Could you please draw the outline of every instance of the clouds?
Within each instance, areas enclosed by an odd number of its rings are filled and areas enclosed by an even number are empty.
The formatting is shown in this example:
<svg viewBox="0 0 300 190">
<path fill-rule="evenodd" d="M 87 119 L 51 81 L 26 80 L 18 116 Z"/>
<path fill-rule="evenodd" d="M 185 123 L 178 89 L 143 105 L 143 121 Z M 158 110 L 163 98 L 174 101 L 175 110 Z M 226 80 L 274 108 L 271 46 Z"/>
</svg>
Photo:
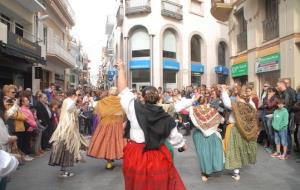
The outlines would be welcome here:
<svg viewBox="0 0 300 190">
<path fill-rule="evenodd" d="M 76 24 L 72 30 L 72 35 L 77 38 L 81 41 L 83 46 L 83 50 L 87 53 L 91 61 L 89 66 L 91 67 L 91 76 L 96 76 L 99 66 L 101 62 L 101 47 L 105 46 L 106 40 L 105 31 L 106 15 L 114 13 L 114 0 L 69 0 L 70 3 L 75 12 L 76 16 Z M 92 81 L 94 85 L 95 81 Z"/>
</svg>

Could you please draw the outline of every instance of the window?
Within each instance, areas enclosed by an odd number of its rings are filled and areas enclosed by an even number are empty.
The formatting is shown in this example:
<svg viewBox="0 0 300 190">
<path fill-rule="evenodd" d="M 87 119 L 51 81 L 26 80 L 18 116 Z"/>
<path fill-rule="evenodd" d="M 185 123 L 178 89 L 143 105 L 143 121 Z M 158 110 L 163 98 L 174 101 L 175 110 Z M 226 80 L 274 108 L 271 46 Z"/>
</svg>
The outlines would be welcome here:
<svg viewBox="0 0 300 190">
<path fill-rule="evenodd" d="M 266 0 L 266 18 L 269 19 L 267 18 L 272 18 L 277 17 L 278 19 L 278 0 Z"/>
<path fill-rule="evenodd" d="M 10 30 L 10 18 L 4 15 L 5 14 L 0 14 L 0 21 L 5 24 L 7 25 L 7 28 L 9 32 Z"/>
<path fill-rule="evenodd" d="M 19 35 L 19 36 L 23 37 L 23 35 L 24 27 L 20 24 L 16 23 L 15 30 L 15 34 Z"/>
<path fill-rule="evenodd" d="M 148 82 L 146 83 L 150 82 L 150 70 L 148 69 L 141 69 L 139 70 L 132 70 L 132 83 L 139 83 Z"/>
<path fill-rule="evenodd" d="M 224 42 L 220 42 L 218 46 L 218 65 L 222 66 L 226 66 L 226 44 Z"/>
<path fill-rule="evenodd" d="M 75 76 L 74 75 L 70 75 L 70 83 L 75 83 L 76 79 L 75 81 Z"/>
<path fill-rule="evenodd" d="M 199 73 L 192 73 L 191 78 L 191 82 L 193 86 L 197 86 L 197 87 L 201 85 L 201 74 Z"/>
<path fill-rule="evenodd" d="M 204 15 L 203 5 L 203 1 L 201 0 L 191 0 L 190 8 L 190 12 L 194 14 L 196 14 L 202 16 Z"/>
<path fill-rule="evenodd" d="M 201 40 L 200 36 L 195 35 L 195 36 L 192 37 L 191 42 L 191 61 L 193 62 L 197 62 L 201 63 Z"/>
<path fill-rule="evenodd" d="M 43 42 L 45 46 L 46 44 L 46 49 L 47 47 L 47 35 L 48 31 L 46 27 L 44 27 L 43 30 Z"/>
<path fill-rule="evenodd" d="M 163 83 L 176 83 L 176 72 L 178 71 L 170 70 L 164 70 L 163 77 Z"/>
<path fill-rule="evenodd" d="M 236 15 L 237 20 L 239 25 L 239 33 L 242 33 L 247 31 L 247 23 L 244 17 L 244 13 L 243 9 L 239 11 Z"/>
<path fill-rule="evenodd" d="M 236 18 L 238 22 L 239 32 L 239 34 L 237 36 L 237 51 L 239 52 L 243 51 L 247 49 L 247 22 L 244 17 L 244 13 L 243 8 L 236 13 Z"/>
<path fill-rule="evenodd" d="M 173 32 L 169 30 L 167 30 L 164 35 L 164 39 L 163 44 L 164 42 L 163 51 L 163 57 L 165 58 L 169 58 L 176 59 L 176 55 L 177 47 L 176 37 L 174 33 L 175 32 Z"/>
<path fill-rule="evenodd" d="M 143 29 L 137 29 L 133 34 L 131 38 L 131 42 L 132 58 L 139 57 L 149 57 L 150 55 L 150 49 L 149 36 L 147 32 Z"/>
</svg>

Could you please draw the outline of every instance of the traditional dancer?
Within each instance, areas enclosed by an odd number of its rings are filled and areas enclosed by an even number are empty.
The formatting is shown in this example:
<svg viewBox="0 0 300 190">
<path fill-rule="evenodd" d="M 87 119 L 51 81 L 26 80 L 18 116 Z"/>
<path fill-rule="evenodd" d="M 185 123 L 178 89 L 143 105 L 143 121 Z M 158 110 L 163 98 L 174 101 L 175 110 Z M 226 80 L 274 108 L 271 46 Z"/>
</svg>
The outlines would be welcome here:
<svg viewBox="0 0 300 190">
<path fill-rule="evenodd" d="M 98 159 L 103 159 L 107 160 L 106 169 L 113 169 L 114 167 L 112 163 L 114 160 L 118 160 L 123 158 L 123 149 L 127 141 L 123 137 L 123 123 L 125 118 L 125 114 L 122 109 L 120 102 L 120 98 L 118 96 L 118 91 L 116 87 L 112 87 L 109 91 L 109 96 L 99 101 L 98 102 L 95 111 L 99 119 L 99 123 L 93 136 L 89 147 L 88 154 L 89 156 L 94 157 Z"/>
<path fill-rule="evenodd" d="M 167 138 L 175 148 L 179 148 L 181 152 L 187 148 L 183 137 L 177 130 L 175 120 L 164 111 L 162 107 L 155 105 L 159 100 L 159 95 L 157 89 L 154 87 L 145 87 L 142 92 L 144 103 L 136 101 L 133 93 L 127 88 L 127 81 L 125 77 L 125 71 L 123 62 L 118 61 L 119 76 L 118 77 L 118 88 L 120 92 L 121 104 L 126 113 L 131 125 L 126 125 L 126 130 L 129 130 L 129 135 L 130 139 L 124 150 L 123 173 L 125 181 L 125 190 L 184 190 L 186 189 L 173 163 L 170 152 L 164 144 Z"/>
<path fill-rule="evenodd" d="M 240 180 L 240 173 L 239 169 L 250 164 L 255 164 L 256 162 L 257 144 L 256 140 L 259 132 L 257 121 L 257 115 L 254 103 L 250 100 L 250 96 L 243 90 L 238 90 L 237 97 L 235 102 L 231 102 L 227 91 L 227 87 L 223 85 L 222 88 L 222 99 L 224 104 L 226 108 L 232 110 L 229 119 L 230 124 L 227 126 L 226 131 L 224 142 L 225 162 L 225 168 L 227 169 L 234 170 L 233 180 Z"/>
<path fill-rule="evenodd" d="M 199 164 L 202 172 L 202 181 L 206 182 L 211 174 L 215 172 L 219 172 L 223 170 L 224 166 L 223 146 L 222 142 L 222 138 L 218 130 L 219 124 L 224 122 L 224 118 L 219 114 L 217 110 L 213 108 L 208 104 L 207 105 L 204 96 L 199 99 L 200 106 L 191 106 L 198 101 L 199 95 L 193 99 L 185 99 L 178 101 L 175 105 L 176 112 L 180 112 L 181 110 L 186 109 L 189 113 L 189 115 L 193 123 L 196 128 L 193 133 L 193 139 L 196 150 L 197 155 Z"/>
<path fill-rule="evenodd" d="M 73 166 L 75 161 L 81 161 L 82 159 L 80 152 L 81 147 L 87 147 L 87 143 L 84 139 L 79 132 L 78 111 L 76 105 L 78 97 L 80 92 L 73 89 L 70 89 L 67 93 L 68 98 L 64 100 L 62 105 L 61 112 L 58 125 L 50 140 L 50 143 L 53 143 L 49 161 L 49 165 L 54 166 L 60 166 L 62 172 L 60 177 L 71 177 L 75 174 L 69 171 L 69 167 Z"/>
</svg>

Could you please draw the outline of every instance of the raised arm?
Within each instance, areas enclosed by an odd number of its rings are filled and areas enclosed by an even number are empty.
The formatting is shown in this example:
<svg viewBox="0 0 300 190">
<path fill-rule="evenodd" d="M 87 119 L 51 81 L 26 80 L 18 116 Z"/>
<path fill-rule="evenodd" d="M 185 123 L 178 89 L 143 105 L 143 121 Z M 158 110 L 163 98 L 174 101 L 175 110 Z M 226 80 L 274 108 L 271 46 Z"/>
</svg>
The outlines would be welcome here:
<svg viewBox="0 0 300 190">
<path fill-rule="evenodd" d="M 125 69 L 124 62 L 122 60 L 118 60 L 117 62 L 118 70 L 118 91 L 121 92 L 126 88 L 127 88 L 127 80 L 125 74 Z"/>
<path fill-rule="evenodd" d="M 222 87 L 222 96 L 221 96 L 223 103 L 225 107 L 226 108 L 231 110 L 232 108 L 231 102 L 227 89 L 224 87 Z"/>
</svg>

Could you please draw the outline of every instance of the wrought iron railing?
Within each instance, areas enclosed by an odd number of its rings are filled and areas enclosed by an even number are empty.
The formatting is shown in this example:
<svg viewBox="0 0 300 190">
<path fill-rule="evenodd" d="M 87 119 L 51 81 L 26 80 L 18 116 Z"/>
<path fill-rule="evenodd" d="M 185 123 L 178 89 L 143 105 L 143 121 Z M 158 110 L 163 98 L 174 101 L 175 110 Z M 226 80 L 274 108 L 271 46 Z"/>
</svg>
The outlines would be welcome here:
<svg viewBox="0 0 300 190">
<path fill-rule="evenodd" d="M 182 20 L 183 18 L 182 10 L 183 6 L 177 3 L 167 0 L 162 0 L 162 7 L 161 14 L 164 16 L 170 17 L 175 19 L 178 20 Z"/>
<path fill-rule="evenodd" d="M 126 0 L 126 15 L 132 15 L 142 13 L 151 13 L 151 1 L 149 0 Z"/>
</svg>

